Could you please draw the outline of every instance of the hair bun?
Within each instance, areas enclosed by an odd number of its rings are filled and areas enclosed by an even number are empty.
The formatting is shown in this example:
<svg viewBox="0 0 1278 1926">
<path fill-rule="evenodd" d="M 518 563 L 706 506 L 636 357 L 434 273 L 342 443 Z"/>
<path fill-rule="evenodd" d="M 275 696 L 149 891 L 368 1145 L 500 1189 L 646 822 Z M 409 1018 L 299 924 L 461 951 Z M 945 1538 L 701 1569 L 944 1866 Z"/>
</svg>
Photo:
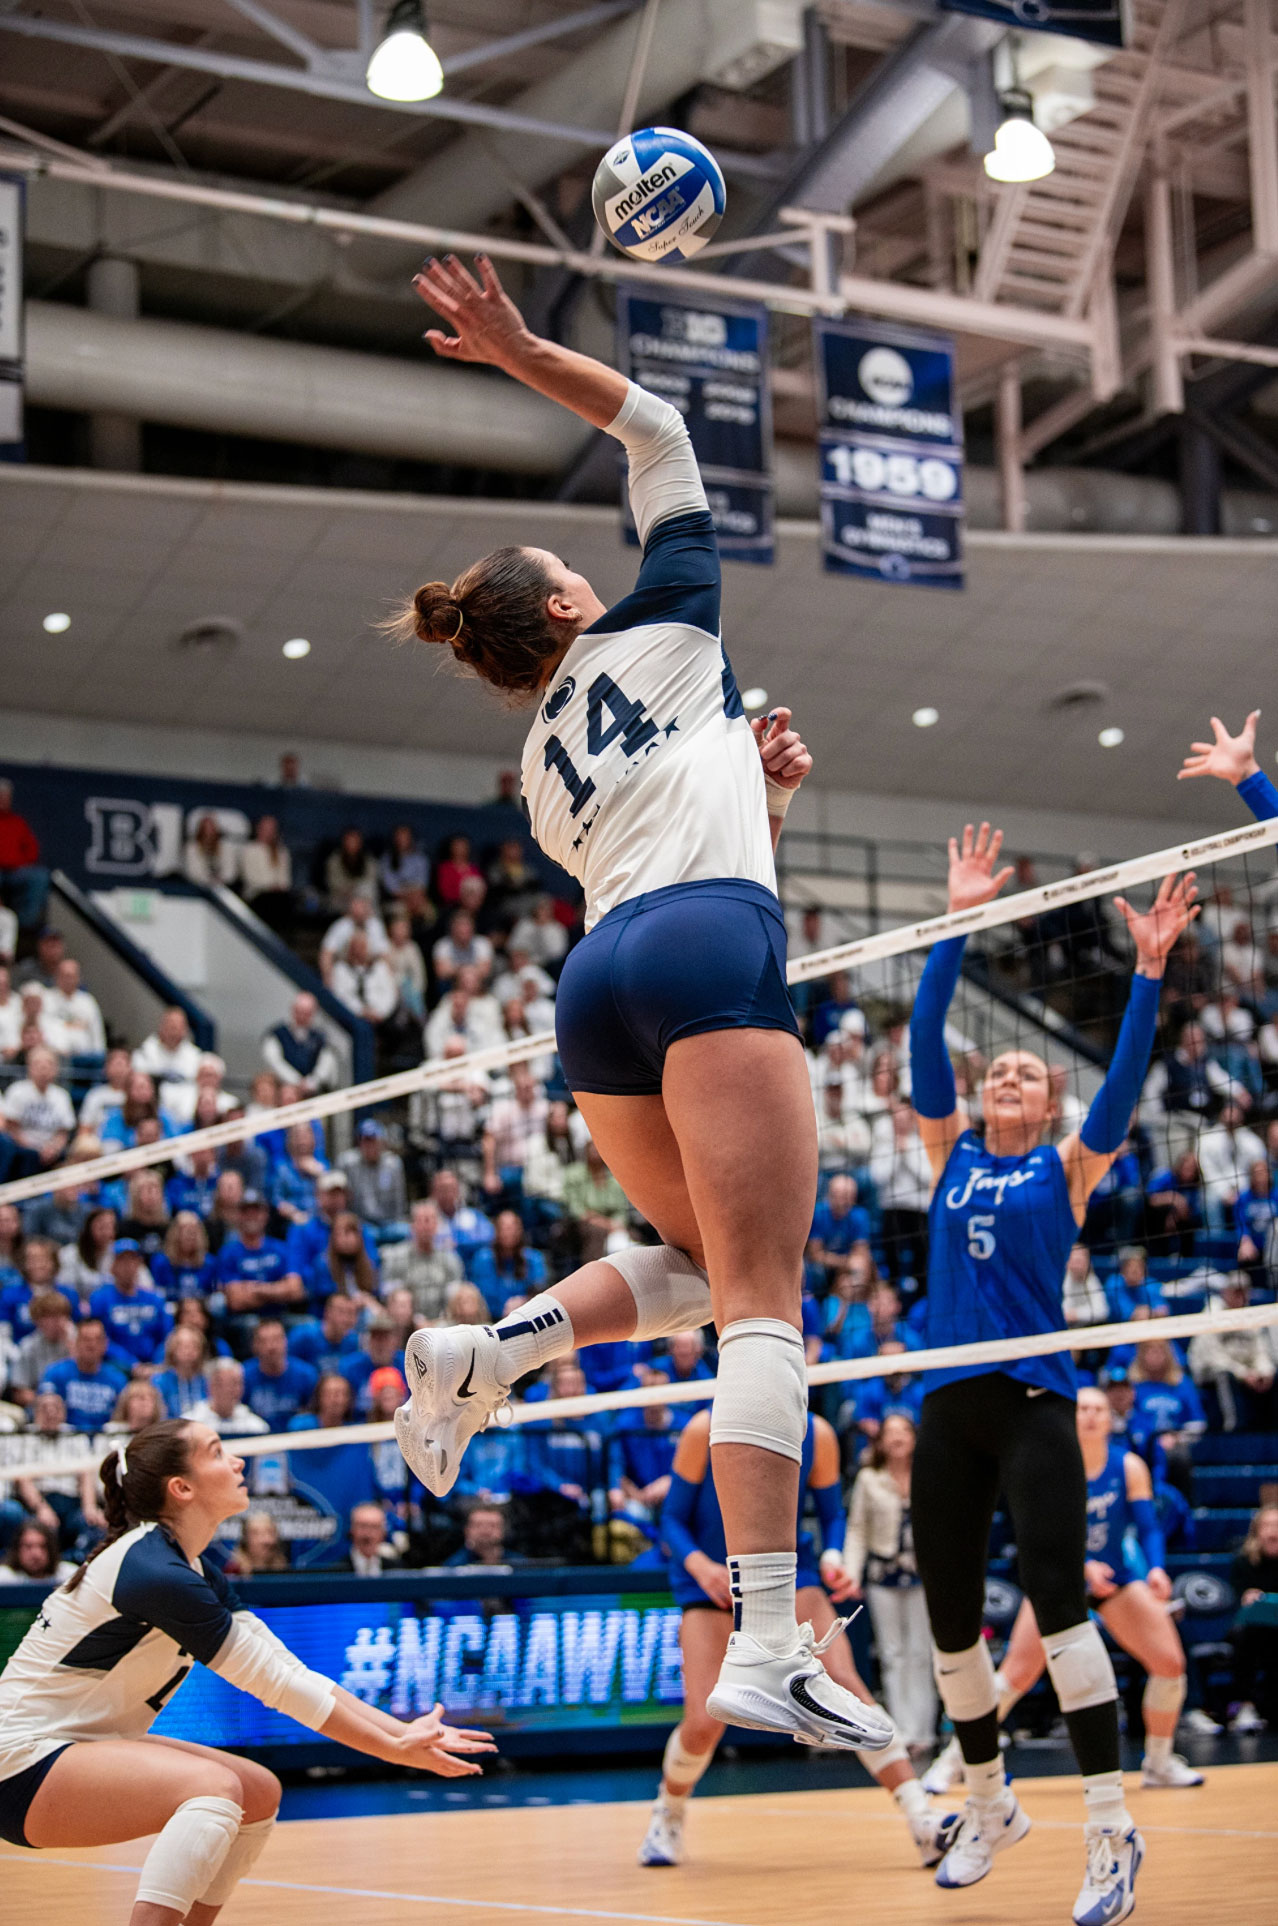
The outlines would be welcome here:
<svg viewBox="0 0 1278 1926">
<path fill-rule="evenodd" d="M 463 612 L 446 583 L 436 581 L 425 585 L 417 590 L 413 599 L 416 621 L 416 633 L 422 641 L 447 646 L 454 646 L 459 638 L 463 622 Z"/>
</svg>

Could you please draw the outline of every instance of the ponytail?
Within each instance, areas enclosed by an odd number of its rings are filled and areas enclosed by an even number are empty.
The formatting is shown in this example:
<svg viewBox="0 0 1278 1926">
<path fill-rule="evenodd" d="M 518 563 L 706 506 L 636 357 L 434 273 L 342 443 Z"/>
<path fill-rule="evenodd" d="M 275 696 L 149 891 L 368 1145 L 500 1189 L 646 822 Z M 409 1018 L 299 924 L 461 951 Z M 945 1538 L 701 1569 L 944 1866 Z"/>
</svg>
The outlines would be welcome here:
<svg viewBox="0 0 1278 1926">
<path fill-rule="evenodd" d="M 76 1591 L 92 1561 L 139 1524 L 160 1519 L 168 1499 L 168 1481 L 187 1472 L 189 1459 L 189 1421 L 180 1419 L 150 1424 L 107 1454 L 99 1469 L 108 1528 L 103 1539 L 64 1585 L 68 1592 Z"/>
</svg>

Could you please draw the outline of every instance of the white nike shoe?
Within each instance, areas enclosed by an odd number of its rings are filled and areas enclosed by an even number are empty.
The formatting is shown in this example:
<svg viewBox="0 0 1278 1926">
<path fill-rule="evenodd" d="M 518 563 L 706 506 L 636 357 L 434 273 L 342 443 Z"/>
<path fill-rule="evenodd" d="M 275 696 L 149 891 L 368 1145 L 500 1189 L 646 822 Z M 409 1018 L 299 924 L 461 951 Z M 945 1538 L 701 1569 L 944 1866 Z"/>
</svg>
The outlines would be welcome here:
<svg viewBox="0 0 1278 1926">
<path fill-rule="evenodd" d="M 949 1889 L 966 1887 L 975 1884 L 989 1873 L 995 1854 L 1023 1839 L 1030 1829 L 1030 1821 L 1010 1788 L 1005 1787 L 1001 1801 L 979 1801 L 969 1797 L 950 1845 L 939 1865 L 935 1876 L 937 1885 Z"/>
<path fill-rule="evenodd" d="M 638 1865 L 645 1867 L 666 1867 L 678 1865 L 683 1858 L 683 1838 L 684 1810 L 675 1811 L 659 1797 L 653 1804 L 646 1833 L 638 1852 Z"/>
<path fill-rule="evenodd" d="M 1141 1784 L 1144 1789 L 1153 1789 L 1169 1787 L 1197 1787 L 1205 1783 L 1204 1775 L 1193 1768 L 1182 1755 L 1172 1754 L 1165 1763 L 1153 1763 L 1147 1757 L 1142 1761 Z"/>
<path fill-rule="evenodd" d="M 961 1814 L 934 1809 L 908 1821 L 912 1838 L 919 1852 L 921 1864 L 926 1868 L 936 1866 L 944 1857 L 956 1839 L 961 1823 Z"/>
<path fill-rule="evenodd" d="M 751 1729 L 787 1733 L 800 1743 L 833 1746 L 841 1750 L 883 1750 L 894 1740 L 895 1728 L 878 1706 L 863 1701 L 831 1679 L 818 1657 L 844 1629 L 839 1619 L 819 1641 L 808 1623 L 796 1628 L 795 1644 L 788 1652 L 776 1654 L 740 1630 L 732 1632 L 719 1677 L 706 1705 L 710 1717 L 723 1723 Z"/>
<path fill-rule="evenodd" d="M 1115 1926 L 1130 1915 L 1134 1907 L 1134 1883 L 1144 1856 L 1144 1841 L 1129 1819 L 1125 1827 L 1086 1826 L 1087 1871 L 1072 1914 L 1076 1926 Z"/>
<path fill-rule="evenodd" d="M 928 1794 L 940 1796 L 965 1783 L 965 1767 L 959 1739 L 955 1734 L 946 1744 L 921 1779 L 922 1787 Z"/>
<path fill-rule="evenodd" d="M 1265 1731 L 1268 1723 L 1262 1718 L 1253 1703 L 1245 1702 L 1237 1708 L 1230 1721 L 1230 1728 L 1235 1734 L 1249 1735 Z"/>
<path fill-rule="evenodd" d="M 1219 1736 L 1224 1728 L 1203 1707 L 1190 1708 L 1183 1716 L 1182 1724 L 1186 1730 L 1201 1736 Z"/>
<path fill-rule="evenodd" d="M 465 1326 L 417 1331 L 409 1339 L 405 1349 L 405 1370 L 410 1389 L 409 1399 L 395 1413 L 396 1438 L 406 1462 L 428 1491 L 440 1498 L 454 1486 L 466 1445 L 508 1401 L 509 1389 L 496 1375 L 501 1343 L 491 1326 Z"/>
</svg>

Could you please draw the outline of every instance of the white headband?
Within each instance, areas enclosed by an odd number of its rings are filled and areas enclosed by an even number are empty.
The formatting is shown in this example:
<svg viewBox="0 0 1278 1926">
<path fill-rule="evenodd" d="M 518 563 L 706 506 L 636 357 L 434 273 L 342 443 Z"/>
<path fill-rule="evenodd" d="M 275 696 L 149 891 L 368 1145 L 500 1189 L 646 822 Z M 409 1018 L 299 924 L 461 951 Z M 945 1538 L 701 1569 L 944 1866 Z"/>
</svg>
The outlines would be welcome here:
<svg viewBox="0 0 1278 1926">
<path fill-rule="evenodd" d="M 117 1483 L 121 1488 L 127 1473 L 127 1443 L 123 1438 L 117 1447 Z"/>
</svg>

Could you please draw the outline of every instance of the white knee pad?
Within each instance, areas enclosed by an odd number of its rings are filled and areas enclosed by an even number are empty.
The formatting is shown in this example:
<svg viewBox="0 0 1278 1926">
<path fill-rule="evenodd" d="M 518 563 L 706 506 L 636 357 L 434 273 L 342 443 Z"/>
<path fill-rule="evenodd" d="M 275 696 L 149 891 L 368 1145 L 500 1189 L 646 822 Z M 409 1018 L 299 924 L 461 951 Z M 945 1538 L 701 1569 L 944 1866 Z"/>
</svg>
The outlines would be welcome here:
<svg viewBox="0 0 1278 1926">
<path fill-rule="evenodd" d="M 1173 1677 L 1149 1676 L 1142 1697 L 1143 1708 L 1146 1713 L 1169 1714 L 1178 1717 L 1184 1702 L 1187 1686 L 1186 1676 L 1182 1673 Z"/>
<path fill-rule="evenodd" d="M 712 1406 L 710 1446 L 732 1443 L 754 1446 L 800 1462 L 807 1425 L 807 1377 L 803 1340 L 795 1328 L 778 1319 L 758 1318 L 734 1321 L 720 1334 L 718 1378 Z"/>
<path fill-rule="evenodd" d="M 1112 1663 L 1098 1628 L 1090 1619 L 1060 1632 L 1043 1637 L 1047 1667 L 1063 1713 L 1088 1709 L 1117 1699 L 1117 1689 Z"/>
<path fill-rule="evenodd" d="M 887 1747 L 873 1752 L 858 1749 L 856 1756 L 871 1777 L 878 1779 L 886 1768 L 909 1761 L 908 1749 L 901 1737 L 899 1730 L 894 1728 L 894 1736 Z M 876 1708 L 885 1720 L 889 1720 L 889 1715 L 881 1704 L 876 1702 Z"/>
<path fill-rule="evenodd" d="M 636 1340 L 657 1339 L 700 1328 L 712 1319 L 709 1284 L 706 1276 L 684 1252 L 669 1246 L 633 1246 L 608 1254 L 604 1261 L 620 1274 L 634 1297 L 637 1313 Z"/>
<path fill-rule="evenodd" d="M 933 1668 L 938 1691 L 946 1712 L 952 1721 L 973 1721 L 996 1711 L 998 1698 L 994 1669 L 986 1642 L 982 1639 L 962 1652 L 946 1653 L 934 1647 Z"/>
<path fill-rule="evenodd" d="M 702 1754 L 693 1753 L 684 1746 L 682 1738 L 682 1725 L 673 1730 L 668 1739 L 663 1756 L 662 1780 L 690 1787 L 694 1786 L 705 1773 L 714 1756 L 714 1747 Z"/>
<path fill-rule="evenodd" d="M 274 1829 L 278 1815 L 273 1813 L 269 1818 L 249 1825 L 242 1825 L 211 1884 L 200 1897 L 203 1904 L 212 1907 L 220 1907 L 226 1903 L 238 1882 L 249 1874 L 259 1859 Z"/>
<path fill-rule="evenodd" d="M 174 1909 L 182 1919 L 216 1880 L 238 1833 L 243 1809 L 231 1800 L 214 1796 L 199 1796 L 186 1801 L 176 1811 L 158 1835 L 144 1863 L 135 1901 Z"/>
</svg>

